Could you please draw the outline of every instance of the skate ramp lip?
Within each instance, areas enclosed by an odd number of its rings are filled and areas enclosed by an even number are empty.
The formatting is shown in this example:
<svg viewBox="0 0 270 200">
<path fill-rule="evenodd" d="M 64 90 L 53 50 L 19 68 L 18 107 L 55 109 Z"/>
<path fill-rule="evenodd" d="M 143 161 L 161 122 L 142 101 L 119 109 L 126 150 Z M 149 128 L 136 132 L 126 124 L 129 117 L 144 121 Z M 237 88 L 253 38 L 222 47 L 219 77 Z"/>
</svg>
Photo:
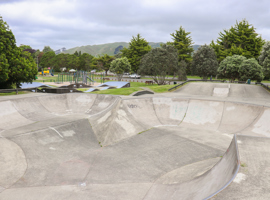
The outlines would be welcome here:
<svg viewBox="0 0 270 200">
<path fill-rule="evenodd" d="M 54 194 L 64 198 L 65 194 L 72 194 L 69 200 L 91 194 L 80 189 L 81 185 L 89 191 L 91 187 L 99 187 L 96 198 L 105 194 L 117 196 L 126 193 L 125 199 L 131 198 L 137 192 L 137 199 L 172 199 L 209 198 L 228 185 L 236 175 L 239 167 L 239 159 L 235 135 L 229 147 L 230 133 L 258 135 L 262 132 L 264 136 L 269 136 L 268 120 L 270 111 L 268 107 L 234 102 L 188 99 L 179 97 L 171 98 L 159 97 L 122 99 L 116 96 L 89 94 L 63 94 L 61 95 L 50 95 L 38 97 L 17 99 L 0 102 L 0 107 L 2 111 L 0 115 L 0 142 L 10 141 L 16 150 L 18 146 L 24 154 L 19 156 L 20 162 L 28 162 L 27 170 L 22 166 L 18 168 L 18 172 L 11 175 L 15 181 L 11 185 L 11 189 L 0 183 L 0 197 L 6 199 L 19 198 L 14 193 L 27 197 L 26 193 L 44 192 L 49 185 Z M 178 184 L 163 184 L 155 183 L 161 176 L 183 166 L 206 160 L 210 157 L 223 156 L 221 160 L 207 172 L 184 183 Z M 222 137 L 229 145 L 228 151 L 223 155 L 226 149 L 222 148 L 218 149 L 211 147 L 216 137 Z M 191 134 L 182 134 L 181 131 L 186 132 L 190 129 L 204 133 L 210 134 L 208 138 L 195 139 Z M 157 127 L 178 127 L 181 132 L 167 133 Z M 105 192 L 105 184 L 110 187 L 113 191 L 109 194 Z M 67 186 L 72 185 L 77 186 L 80 185 L 77 192 Z M 190 152 L 183 150 L 187 148 L 193 147 Z M 202 154 L 194 154 L 195 149 Z M 180 159 L 185 151 L 185 159 Z M 136 185 L 138 191 L 131 190 Z M 29 190 L 34 186 L 40 189 Z M 126 187 L 119 186 L 126 183 Z M 60 184 L 65 187 L 59 188 Z"/>
<path fill-rule="evenodd" d="M 219 97 L 223 99 L 247 99 L 269 99 L 270 95 L 268 91 L 264 88 L 258 85 L 237 84 L 231 83 L 218 83 L 212 82 L 214 83 L 204 82 L 189 82 L 189 83 L 174 91 L 174 93 L 177 93 L 178 95 L 197 96 L 215 97 Z"/>
</svg>

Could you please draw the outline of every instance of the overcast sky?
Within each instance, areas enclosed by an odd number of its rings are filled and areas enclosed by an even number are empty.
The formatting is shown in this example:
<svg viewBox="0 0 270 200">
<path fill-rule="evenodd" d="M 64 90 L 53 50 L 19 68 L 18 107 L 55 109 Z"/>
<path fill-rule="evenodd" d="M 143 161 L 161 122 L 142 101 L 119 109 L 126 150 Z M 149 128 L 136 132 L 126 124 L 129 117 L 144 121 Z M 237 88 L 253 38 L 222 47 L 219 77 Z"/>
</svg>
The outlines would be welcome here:
<svg viewBox="0 0 270 200">
<path fill-rule="evenodd" d="M 33 48 L 42 50 L 46 44 L 55 50 L 64 47 L 68 49 L 73 47 L 118 42 L 129 42 L 131 38 L 139 33 L 149 42 L 164 42 L 171 41 L 171 34 L 181 26 L 187 31 L 191 33 L 192 40 L 196 44 L 209 44 L 212 40 L 216 40 L 219 32 L 224 29 L 228 29 L 237 22 L 245 18 L 256 28 L 257 33 L 261 34 L 262 38 L 266 40 L 270 40 L 270 0 L 159 0 L 0 0 L 0 14 L 9 25 L 12 30 L 17 42 L 17 47 L 21 44 L 29 45 Z"/>
</svg>

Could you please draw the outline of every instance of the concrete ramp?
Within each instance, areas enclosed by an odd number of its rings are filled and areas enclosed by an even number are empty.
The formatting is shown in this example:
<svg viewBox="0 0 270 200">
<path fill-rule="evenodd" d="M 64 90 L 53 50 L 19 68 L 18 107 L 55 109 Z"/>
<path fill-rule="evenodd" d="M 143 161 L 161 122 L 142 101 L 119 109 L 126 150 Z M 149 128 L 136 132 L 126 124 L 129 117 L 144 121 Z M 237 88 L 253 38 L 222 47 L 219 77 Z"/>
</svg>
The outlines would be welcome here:
<svg viewBox="0 0 270 200">
<path fill-rule="evenodd" d="M 148 200 L 152 199 L 159 200 L 170 199 L 174 200 L 183 199 L 192 199 L 194 200 L 207 199 L 212 197 L 227 187 L 232 181 L 235 177 L 238 171 L 240 163 L 236 138 L 235 135 L 227 151 L 221 159 L 213 168 L 202 175 L 195 178 L 194 179 L 181 184 L 153 184 L 147 195 L 145 199 Z"/>
<path fill-rule="evenodd" d="M 219 83 L 199 82 L 191 82 L 173 92 L 184 96 L 199 96 L 210 97 L 210 96 L 214 97 L 223 98 L 244 99 L 269 99 L 270 95 L 268 91 L 262 87 L 258 85 L 239 84 L 229 83 Z"/>
<path fill-rule="evenodd" d="M 0 115 L 0 129 L 4 129 L 3 130 L 22 126 L 33 123 L 34 121 L 28 119 L 21 115 L 18 111 L 14 106 L 11 101 L 2 101 L 4 102 L 0 102 L 0 106 L 1 110 Z"/>
<path fill-rule="evenodd" d="M 270 146 L 270 138 L 239 135 L 238 134 L 237 138 L 241 163 L 239 171 L 236 177 L 233 181 L 227 188 L 216 195 L 212 199 L 234 199 L 232 200 L 241 199 L 270 199 L 270 172 L 269 168 L 270 164 L 270 156 L 269 152 Z"/>
<path fill-rule="evenodd" d="M 190 100 L 186 114 L 186 116 L 181 124 L 181 126 L 187 127 L 191 127 L 200 129 L 200 128 L 213 130 L 217 130 L 219 126 L 222 116 L 223 108 L 224 104 L 223 102 L 213 101 L 194 100 Z"/>
<path fill-rule="evenodd" d="M 178 125 L 181 123 L 185 116 L 188 106 L 188 100 L 185 100 L 177 98 L 153 98 L 153 103 L 155 112 L 158 118 L 162 125 Z"/>
</svg>

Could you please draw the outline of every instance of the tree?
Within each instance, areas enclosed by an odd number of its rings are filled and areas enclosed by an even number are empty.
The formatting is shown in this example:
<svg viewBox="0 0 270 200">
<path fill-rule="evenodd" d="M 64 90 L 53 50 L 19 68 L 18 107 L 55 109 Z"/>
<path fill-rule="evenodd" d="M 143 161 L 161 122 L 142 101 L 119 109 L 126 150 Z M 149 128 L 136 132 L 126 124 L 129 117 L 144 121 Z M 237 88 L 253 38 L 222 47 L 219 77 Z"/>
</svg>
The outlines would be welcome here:
<svg viewBox="0 0 270 200">
<path fill-rule="evenodd" d="M 74 55 L 78 56 L 78 52 L 76 50 L 74 54 Z"/>
<path fill-rule="evenodd" d="M 121 80 L 123 76 L 124 72 L 130 72 L 131 68 L 131 66 L 127 58 L 125 57 L 121 58 L 118 58 L 114 60 L 111 62 L 109 70 L 112 72 L 116 74 L 118 81 L 122 81 Z"/>
<path fill-rule="evenodd" d="M 263 72 L 262 66 L 260 66 L 258 62 L 255 58 L 251 58 L 243 61 L 240 67 L 239 72 L 239 76 L 240 76 L 239 80 L 246 81 L 247 79 L 256 80 L 258 81 L 256 82 L 260 82 L 264 79 Z"/>
<path fill-rule="evenodd" d="M 25 45 L 21 44 L 19 48 L 22 50 L 28 49 L 32 49 L 33 48 L 29 45 Z"/>
<path fill-rule="evenodd" d="M 143 38 L 142 38 L 140 34 L 136 34 L 138 35 L 136 37 L 132 36 L 132 38 L 130 42 L 129 41 L 129 46 L 128 48 L 124 48 L 121 50 L 120 50 L 122 53 L 122 57 L 127 57 L 131 65 L 131 70 L 136 73 L 137 73 L 138 70 L 140 65 L 141 58 L 151 50 L 151 47 L 147 41 Z"/>
<path fill-rule="evenodd" d="M 94 67 L 93 60 L 94 57 L 91 55 L 87 53 L 83 53 L 79 58 L 79 68 L 77 69 L 85 71 L 89 71 Z"/>
<path fill-rule="evenodd" d="M 171 74 L 175 74 L 179 71 L 178 64 L 178 60 L 177 49 L 170 45 L 164 45 L 160 48 L 157 48 L 153 49 L 142 57 L 139 72 L 143 75 L 148 75 L 159 85 L 167 84 L 166 83 L 166 77 Z"/>
<path fill-rule="evenodd" d="M 68 66 L 69 59 L 68 61 L 69 54 L 59 54 L 57 55 L 53 58 L 51 62 L 53 63 L 52 66 L 53 64 L 53 68 L 55 72 L 59 72 L 62 70 L 60 69 L 67 68 Z"/>
<path fill-rule="evenodd" d="M 232 55 L 234 56 L 229 56 L 224 59 L 219 65 L 218 72 L 218 76 L 222 78 L 227 78 L 231 80 L 231 82 L 234 82 L 236 78 L 237 79 L 239 80 L 240 76 L 239 74 L 239 70 L 243 61 L 245 61 L 247 58 L 243 56 L 239 55 Z"/>
<path fill-rule="evenodd" d="M 105 70 L 106 76 L 107 74 L 107 73 L 110 67 L 111 62 L 115 59 L 113 56 L 108 56 L 110 55 L 106 54 L 102 56 L 100 56 L 97 58 L 96 59 L 97 63 L 97 67 L 101 68 L 101 69 Z"/>
<path fill-rule="evenodd" d="M 182 60 L 179 62 L 178 63 L 179 68 L 178 73 L 178 80 L 181 81 L 185 81 L 187 80 L 186 71 L 187 67 L 187 63 L 183 60 Z"/>
<path fill-rule="evenodd" d="M 262 48 L 261 54 L 260 55 L 258 59 L 259 60 L 259 64 L 263 67 L 263 72 L 265 77 L 270 78 L 270 41 L 267 41 Z"/>
<path fill-rule="evenodd" d="M 79 57 L 73 54 L 72 55 L 68 54 L 68 64 L 67 69 L 76 69 L 77 70 L 79 66 Z"/>
<path fill-rule="evenodd" d="M 38 70 L 42 70 L 41 69 L 42 66 L 40 65 L 41 59 L 44 53 L 39 51 L 39 50 L 35 53 L 35 57 L 37 58 L 36 62 L 38 65 Z"/>
<path fill-rule="evenodd" d="M 42 66 L 44 68 L 53 67 L 54 60 L 53 60 L 55 56 L 56 56 L 54 51 L 49 51 L 45 53 L 44 53 L 42 57 L 40 62 L 40 66 Z"/>
<path fill-rule="evenodd" d="M 170 34 L 173 38 L 173 42 L 167 42 L 168 45 L 172 45 L 177 49 L 178 55 L 178 62 L 180 63 L 182 60 L 185 61 L 186 65 L 186 69 L 188 74 L 191 74 L 190 66 L 192 59 L 192 54 L 194 50 L 192 44 L 193 46 L 192 38 L 191 40 L 190 32 L 186 32 L 184 28 L 181 25 L 178 31 L 177 29 L 176 32 L 171 34 Z M 181 71 L 183 71 L 182 69 Z M 182 63 L 183 65 L 183 62 Z"/>
<path fill-rule="evenodd" d="M 0 15 L 0 88 L 10 88 L 14 83 L 18 87 L 21 82 L 31 82 L 35 80 L 35 76 L 37 73 L 37 68 L 35 63 L 31 55 L 27 52 L 23 52 L 20 48 L 16 46 L 16 41 L 14 36 L 7 23 L 3 21 L 2 17 Z"/>
<path fill-rule="evenodd" d="M 54 50 L 49 47 L 51 46 L 44 46 L 44 48 L 42 52 L 45 53 L 53 51 L 54 53 Z"/>
<path fill-rule="evenodd" d="M 204 79 L 206 79 L 210 76 L 214 76 L 217 74 L 218 64 L 217 58 L 215 52 L 213 48 L 207 45 L 203 45 L 193 54 L 192 69 L 194 74 L 199 76 Z"/>
<path fill-rule="evenodd" d="M 260 54 L 260 52 L 264 43 L 264 40 L 255 32 L 255 28 L 250 24 L 249 24 L 247 20 L 242 20 L 240 23 L 236 22 L 236 25 L 232 27 L 228 30 L 224 30 L 224 33 L 220 32 L 219 35 L 220 37 L 217 39 L 216 44 L 212 41 L 210 45 L 210 46 L 214 48 L 217 55 L 218 61 L 220 62 L 228 56 L 237 55 L 241 55 L 246 57 L 247 58 L 253 58 L 257 59 Z"/>
</svg>

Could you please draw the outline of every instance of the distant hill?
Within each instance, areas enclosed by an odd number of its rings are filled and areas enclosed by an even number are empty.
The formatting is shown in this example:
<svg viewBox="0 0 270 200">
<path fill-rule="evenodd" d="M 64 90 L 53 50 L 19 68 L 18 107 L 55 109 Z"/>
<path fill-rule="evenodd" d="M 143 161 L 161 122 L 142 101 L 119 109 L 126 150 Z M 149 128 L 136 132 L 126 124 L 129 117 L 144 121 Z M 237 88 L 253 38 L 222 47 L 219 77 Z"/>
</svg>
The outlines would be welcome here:
<svg viewBox="0 0 270 200">
<path fill-rule="evenodd" d="M 129 44 L 126 42 L 114 42 L 116 43 L 111 43 L 96 45 L 90 45 L 78 47 L 75 47 L 67 50 L 63 53 L 73 54 L 73 53 L 81 51 L 82 55 L 84 53 L 92 54 L 90 55 L 96 56 L 100 55 L 107 54 L 112 56 L 120 52 L 121 49 L 125 47 L 127 48 Z M 159 45 L 164 43 L 161 42 L 159 43 L 149 42 L 149 44 L 152 48 L 156 48 L 161 46 Z M 194 49 L 197 50 L 200 45 L 193 45 Z"/>
<path fill-rule="evenodd" d="M 193 45 L 194 52 L 195 50 L 196 52 L 201 45 Z"/>
</svg>

